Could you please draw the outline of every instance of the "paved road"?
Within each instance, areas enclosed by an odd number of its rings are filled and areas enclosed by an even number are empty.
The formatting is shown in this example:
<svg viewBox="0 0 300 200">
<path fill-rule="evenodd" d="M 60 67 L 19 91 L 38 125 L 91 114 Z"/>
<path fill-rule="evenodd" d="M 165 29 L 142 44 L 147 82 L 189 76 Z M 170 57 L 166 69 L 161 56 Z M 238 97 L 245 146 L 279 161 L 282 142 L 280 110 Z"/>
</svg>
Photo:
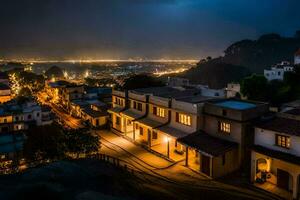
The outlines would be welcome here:
<svg viewBox="0 0 300 200">
<path fill-rule="evenodd" d="M 83 128 L 82 120 L 75 118 L 70 115 L 64 110 L 58 106 L 51 102 L 47 100 L 47 96 L 49 96 L 44 92 L 39 92 L 37 96 L 40 103 L 50 106 L 55 114 L 56 114 L 59 119 L 64 122 L 64 124 L 73 129 Z"/>
<path fill-rule="evenodd" d="M 197 173 L 184 166 L 184 161 L 176 163 L 172 163 L 164 159 L 149 152 L 143 148 L 109 131 L 100 130 L 102 131 L 95 131 L 101 138 L 102 147 L 100 152 L 118 158 L 127 162 L 140 171 L 147 175 L 142 177 L 156 184 L 164 184 L 168 181 L 168 184 L 174 184 L 178 187 L 179 185 L 186 193 L 185 188 L 189 188 L 189 192 L 196 192 L 200 190 L 220 191 L 232 194 L 243 198 L 260 199 L 275 199 L 275 196 L 268 193 L 230 185 L 218 182 L 207 178 L 199 173 Z"/>
</svg>

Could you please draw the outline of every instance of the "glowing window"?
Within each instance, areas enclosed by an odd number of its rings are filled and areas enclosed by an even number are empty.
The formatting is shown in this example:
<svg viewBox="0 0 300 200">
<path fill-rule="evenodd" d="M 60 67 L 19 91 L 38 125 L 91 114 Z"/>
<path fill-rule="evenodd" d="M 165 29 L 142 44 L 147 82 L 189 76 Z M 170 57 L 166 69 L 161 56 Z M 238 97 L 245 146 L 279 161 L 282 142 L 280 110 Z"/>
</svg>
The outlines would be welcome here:
<svg viewBox="0 0 300 200">
<path fill-rule="evenodd" d="M 225 133 L 229 134 L 231 131 L 231 125 L 228 123 L 223 122 L 219 122 L 219 131 Z"/>
<path fill-rule="evenodd" d="M 176 122 L 189 126 L 191 126 L 191 116 L 184 114 L 180 113 L 176 113 Z"/>
<path fill-rule="evenodd" d="M 160 117 L 165 117 L 165 109 L 158 107 L 154 106 L 153 109 L 153 114 Z"/>
<path fill-rule="evenodd" d="M 282 135 L 276 135 L 276 145 L 284 148 L 290 148 L 290 137 Z"/>
</svg>

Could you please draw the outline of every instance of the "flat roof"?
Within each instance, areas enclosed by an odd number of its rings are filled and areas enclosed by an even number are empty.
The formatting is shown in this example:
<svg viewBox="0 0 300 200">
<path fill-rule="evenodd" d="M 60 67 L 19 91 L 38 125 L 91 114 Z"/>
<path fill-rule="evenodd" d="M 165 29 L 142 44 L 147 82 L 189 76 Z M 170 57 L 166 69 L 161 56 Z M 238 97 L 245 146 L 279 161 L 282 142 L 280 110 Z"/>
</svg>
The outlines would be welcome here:
<svg viewBox="0 0 300 200">
<path fill-rule="evenodd" d="M 226 100 L 219 102 L 213 104 L 227 108 L 238 110 L 244 110 L 253 108 L 257 107 L 257 105 L 253 103 L 243 101 L 233 100 Z"/>
<path fill-rule="evenodd" d="M 179 91 L 181 90 L 170 87 L 165 86 L 161 87 L 156 87 L 142 88 L 131 90 L 130 91 L 134 93 L 143 94 L 148 94 L 157 95 L 170 93 L 175 92 L 181 92 Z"/>
<path fill-rule="evenodd" d="M 214 156 L 219 156 L 235 148 L 237 148 L 238 144 L 234 142 L 232 142 L 218 138 L 212 136 L 202 131 L 201 131 L 194 133 L 182 138 L 178 139 L 178 142 L 182 143 L 188 146 L 196 149 L 200 151 L 208 154 Z"/>
<path fill-rule="evenodd" d="M 300 120 L 293 119 L 281 117 L 276 117 L 265 121 L 261 121 L 257 123 L 256 127 L 267 130 L 275 131 L 276 132 L 283 133 L 291 135 L 300 136 Z"/>
</svg>

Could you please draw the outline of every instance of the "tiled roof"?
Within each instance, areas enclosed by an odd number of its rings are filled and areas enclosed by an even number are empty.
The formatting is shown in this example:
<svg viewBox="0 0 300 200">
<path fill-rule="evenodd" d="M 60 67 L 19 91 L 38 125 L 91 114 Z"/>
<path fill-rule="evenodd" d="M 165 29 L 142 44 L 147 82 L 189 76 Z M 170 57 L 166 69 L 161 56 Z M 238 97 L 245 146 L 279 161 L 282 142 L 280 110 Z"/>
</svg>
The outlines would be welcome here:
<svg viewBox="0 0 300 200">
<path fill-rule="evenodd" d="M 210 155 L 215 156 L 223 155 L 225 153 L 235 148 L 237 148 L 238 144 L 237 143 L 224 140 L 211 136 L 206 133 L 202 132 L 198 132 L 189 135 L 185 137 L 178 140 L 178 142 L 182 143 L 188 146 L 196 149 L 202 152 L 204 152 Z"/>
<path fill-rule="evenodd" d="M 269 130 L 281 133 L 285 133 L 286 134 L 300 136 L 300 120 L 291 119 L 287 118 L 280 117 L 276 117 L 274 118 L 266 121 L 262 121 L 258 123 L 257 123 L 256 127 L 267 130 Z"/>
<path fill-rule="evenodd" d="M 294 163 L 295 164 L 300 165 L 300 157 L 299 157 L 295 155 L 279 151 L 274 150 L 258 145 L 254 145 L 252 148 L 254 151 L 270 157 L 274 158 L 288 162 Z"/>
</svg>

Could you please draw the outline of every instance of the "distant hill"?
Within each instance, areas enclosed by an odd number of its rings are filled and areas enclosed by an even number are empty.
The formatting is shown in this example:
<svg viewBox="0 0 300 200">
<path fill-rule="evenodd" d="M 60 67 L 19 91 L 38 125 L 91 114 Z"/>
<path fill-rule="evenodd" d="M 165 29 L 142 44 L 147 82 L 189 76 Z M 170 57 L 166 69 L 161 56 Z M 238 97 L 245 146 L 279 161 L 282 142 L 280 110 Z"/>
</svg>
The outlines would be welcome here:
<svg viewBox="0 0 300 200">
<path fill-rule="evenodd" d="M 224 57 L 217 58 L 222 62 L 230 64 L 239 65 L 247 67 L 251 72 L 262 73 L 265 68 L 269 66 L 273 65 L 281 61 L 288 61 L 293 62 L 294 55 L 296 51 L 300 48 L 300 34 L 298 30 L 294 37 L 283 37 L 277 34 L 270 34 L 262 35 L 259 39 L 255 40 L 243 40 L 235 43 L 229 46 L 224 52 L 225 53 Z"/>
<path fill-rule="evenodd" d="M 196 67 L 189 70 L 180 76 L 187 78 L 193 83 L 208 85 L 212 88 L 223 88 L 225 87 L 227 83 L 240 81 L 243 77 L 250 75 L 250 72 L 246 67 L 229 64 L 224 63 L 217 60 L 211 60 L 211 61 L 204 63 L 200 64 Z"/>
<path fill-rule="evenodd" d="M 190 79 L 191 82 L 196 83 L 209 85 L 210 87 L 217 88 L 225 87 L 228 82 L 236 81 L 240 80 L 251 73 L 263 73 L 264 69 L 281 61 L 288 61 L 293 62 L 295 52 L 300 48 L 300 31 L 297 31 L 294 37 L 283 37 L 277 34 L 269 34 L 263 35 L 256 40 L 250 40 L 246 39 L 235 43 L 229 46 L 224 52 L 224 56 L 219 58 L 209 59 L 205 61 L 203 60 L 198 64 L 196 68 L 193 68 L 179 75 L 180 76 Z"/>
<path fill-rule="evenodd" d="M 45 75 L 48 77 L 46 78 L 51 78 L 53 77 L 58 78 L 62 78 L 64 77 L 63 70 L 59 67 L 57 66 L 53 66 L 49 68 L 45 73 Z"/>
</svg>

